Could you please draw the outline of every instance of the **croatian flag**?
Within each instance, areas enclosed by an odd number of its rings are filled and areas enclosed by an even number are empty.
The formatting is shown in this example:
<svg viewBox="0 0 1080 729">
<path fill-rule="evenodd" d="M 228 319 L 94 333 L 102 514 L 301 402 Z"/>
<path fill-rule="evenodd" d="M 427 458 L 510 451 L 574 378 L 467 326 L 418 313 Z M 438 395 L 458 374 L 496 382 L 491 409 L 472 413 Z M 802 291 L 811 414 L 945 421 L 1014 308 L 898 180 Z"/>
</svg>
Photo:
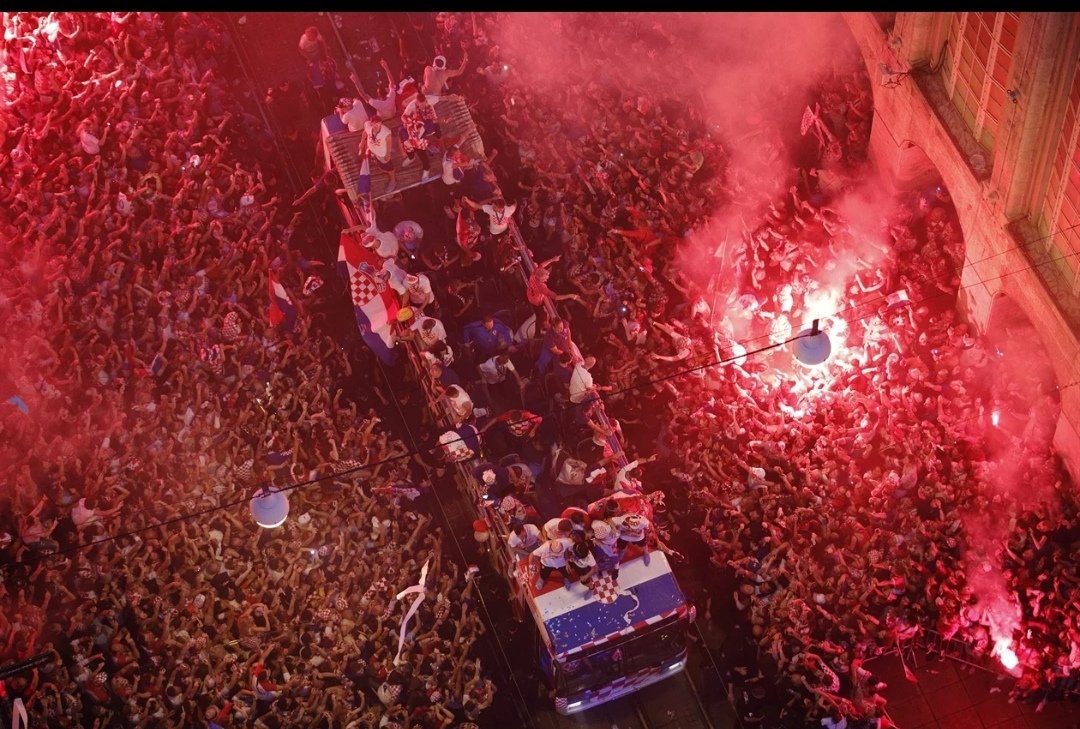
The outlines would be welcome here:
<svg viewBox="0 0 1080 729">
<path fill-rule="evenodd" d="M 364 197 L 370 196 L 371 192 L 371 179 L 369 155 L 366 150 L 361 159 L 361 164 L 357 184 L 357 192 Z"/>
<path fill-rule="evenodd" d="M 285 331 L 293 331 L 297 318 L 297 310 L 286 290 L 271 271 L 269 277 L 269 288 L 270 302 L 269 315 L 270 321 L 273 326 L 283 325 Z"/>
<path fill-rule="evenodd" d="M 394 364 L 394 341 L 390 324 L 395 320 L 399 306 L 398 298 L 392 285 L 390 273 L 384 270 L 383 259 L 375 252 L 362 246 L 357 234 L 342 232 L 340 239 L 338 261 L 339 274 L 349 281 L 350 291 L 359 330 L 365 342 L 385 364 Z"/>
</svg>

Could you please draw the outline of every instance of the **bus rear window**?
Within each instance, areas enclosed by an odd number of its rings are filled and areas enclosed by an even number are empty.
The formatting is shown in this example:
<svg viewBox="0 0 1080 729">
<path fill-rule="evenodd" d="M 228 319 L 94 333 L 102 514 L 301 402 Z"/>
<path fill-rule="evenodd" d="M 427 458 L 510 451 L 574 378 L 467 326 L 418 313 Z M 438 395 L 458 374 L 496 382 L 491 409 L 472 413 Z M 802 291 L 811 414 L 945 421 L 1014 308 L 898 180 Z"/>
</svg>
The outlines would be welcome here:
<svg viewBox="0 0 1080 729">
<path fill-rule="evenodd" d="M 575 657 L 558 664 L 558 693 L 567 696 L 602 687 L 618 677 L 635 673 L 643 669 L 659 665 L 681 654 L 685 647 L 686 621 L 676 618 L 673 622 L 647 632 L 637 634 L 629 639 L 579 657 Z"/>
</svg>

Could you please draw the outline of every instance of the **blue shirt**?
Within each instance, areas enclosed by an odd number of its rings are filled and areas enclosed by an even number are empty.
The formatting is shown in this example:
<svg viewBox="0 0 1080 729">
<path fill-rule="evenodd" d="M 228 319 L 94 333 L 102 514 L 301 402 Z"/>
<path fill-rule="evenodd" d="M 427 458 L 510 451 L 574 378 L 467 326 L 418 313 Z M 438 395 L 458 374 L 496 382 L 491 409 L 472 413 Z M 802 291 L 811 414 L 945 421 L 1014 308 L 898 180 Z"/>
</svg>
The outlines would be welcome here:
<svg viewBox="0 0 1080 729">
<path fill-rule="evenodd" d="M 458 374 L 447 365 L 442 365 L 442 371 L 439 377 L 439 383 L 448 388 L 453 384 L 463 388 L 463 384 Z"/>
<path fill-rule="evenodd" d="M 482 321 L 473 322 L 465 326 L 463 333 L 463 341 L 467 344 L 475 344 L 478 355 L 483 359 L 487 359 L 498 351 L 500 347 L 510 348 L 513 340 L 513 335 L 508 325 L 495 318 L 491 331 L 485 328 Z"/>
</svg>

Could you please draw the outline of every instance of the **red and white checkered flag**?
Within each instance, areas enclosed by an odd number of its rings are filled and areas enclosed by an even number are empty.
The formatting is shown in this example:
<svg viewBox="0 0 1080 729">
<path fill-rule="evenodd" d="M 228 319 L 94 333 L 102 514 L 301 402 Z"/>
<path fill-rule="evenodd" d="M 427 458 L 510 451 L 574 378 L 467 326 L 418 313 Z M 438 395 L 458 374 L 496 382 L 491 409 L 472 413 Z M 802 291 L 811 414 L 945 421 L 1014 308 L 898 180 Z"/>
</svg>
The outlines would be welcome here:
<svg viewBox="0 0 1080 729">
<path fill-rule="evenodd" d="M 608 604 L 614 603 L 618 597 L 618 586 L 614 577 L 610 571 L 605 570 L 599 573 L 589 580 L 587 585 L 596 597 L 601 603 Z"/>
</svg>

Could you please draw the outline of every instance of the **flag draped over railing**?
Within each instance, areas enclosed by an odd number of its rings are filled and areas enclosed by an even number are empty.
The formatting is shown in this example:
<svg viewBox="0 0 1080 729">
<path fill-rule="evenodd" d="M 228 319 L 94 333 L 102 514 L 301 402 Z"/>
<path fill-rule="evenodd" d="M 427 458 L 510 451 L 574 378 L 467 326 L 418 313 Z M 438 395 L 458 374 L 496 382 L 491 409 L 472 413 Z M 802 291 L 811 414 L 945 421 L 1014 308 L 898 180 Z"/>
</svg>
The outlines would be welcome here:
<svg viewBox="0 0 1080 729">
<path fill-rule="evenodd" d="M 365 342 L 385 364 L 394 363 L 395 343 L 390 324 L 395 320 L 399 306 L 397 294 L 393 286 L 392 273 L 378 254 L 360 244 L 362 233 L 350 231 L 341 233 L 337 263 L 339 274 L 349 282 L 349 289 L 359 330 Z"/>
</svg>

